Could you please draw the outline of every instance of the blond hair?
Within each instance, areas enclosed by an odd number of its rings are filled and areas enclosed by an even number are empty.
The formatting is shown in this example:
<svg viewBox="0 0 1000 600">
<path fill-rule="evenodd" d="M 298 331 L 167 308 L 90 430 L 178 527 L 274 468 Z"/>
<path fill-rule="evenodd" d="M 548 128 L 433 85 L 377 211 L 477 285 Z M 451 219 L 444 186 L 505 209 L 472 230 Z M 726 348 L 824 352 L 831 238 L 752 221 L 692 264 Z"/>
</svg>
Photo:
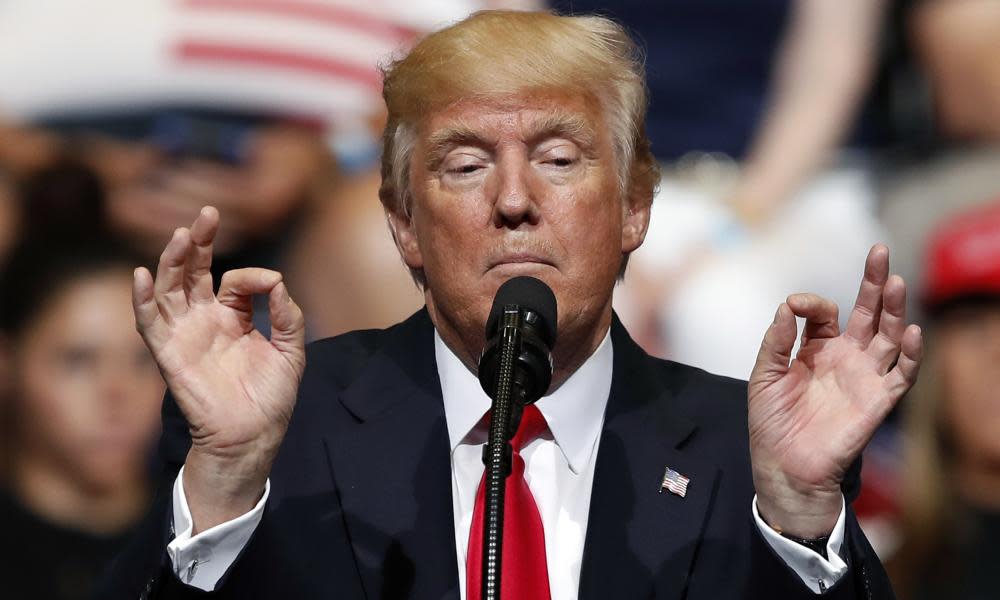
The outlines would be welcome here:
<svg viewBox="0 0 1000 600">
<path fill-rule="evenodd" d="M 426 36 L 405 56 L 383 68 L 383 96 L 389 113 L 383 136 L 382 179 L 379 195 L 386 210 L 409 217 L 412 199 L 409 181 L 409 165 L 421 121 L 428 115 L 461 100 L 526 94 L 556 90 L 594 98 L 602 109 L 613 142 L 621 195 L 651 200 L 659 175 L 645 130 L 647 95 L 641 52 L 621 26 L 606 18 L 594 16 L 568 17 L 546 12 L 480 11 L 458 23 Z M 413 273 L 419 283 L 422 274 Z"/>
</svg>

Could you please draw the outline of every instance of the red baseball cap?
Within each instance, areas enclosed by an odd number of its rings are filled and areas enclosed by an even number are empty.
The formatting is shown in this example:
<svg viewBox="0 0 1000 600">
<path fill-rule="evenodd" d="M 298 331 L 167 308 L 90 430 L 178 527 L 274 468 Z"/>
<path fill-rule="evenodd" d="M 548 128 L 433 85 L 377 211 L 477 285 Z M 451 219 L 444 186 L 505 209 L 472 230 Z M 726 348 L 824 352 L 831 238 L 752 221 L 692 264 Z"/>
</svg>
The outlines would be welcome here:
<svg viewBox="0 0 1000 600">
<path fill-rule="evenodd" d="M 946 220 L 932 231 L 927 249 L 924 277 L 924 294 L 923 299 L 925 307 L 933 309 L 958 298 L 977 296 L 997 296 L 1000 300 L 1000 198 L 984 206 L 962 212 Z"/>
</svg>

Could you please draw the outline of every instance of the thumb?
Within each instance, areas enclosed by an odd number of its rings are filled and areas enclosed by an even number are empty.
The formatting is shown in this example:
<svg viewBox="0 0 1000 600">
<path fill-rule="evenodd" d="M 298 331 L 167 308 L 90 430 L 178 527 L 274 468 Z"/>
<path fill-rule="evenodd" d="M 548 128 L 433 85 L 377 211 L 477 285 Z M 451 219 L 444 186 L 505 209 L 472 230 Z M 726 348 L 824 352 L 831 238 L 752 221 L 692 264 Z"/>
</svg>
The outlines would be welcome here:
<svg viewBox="0 0 1000 600">
<path fill-rule="evenodd" d="M 797 326 L 793 312 L 786 303 L 782 303 L 777 309 L 774 320 L 765 333 L 750 379 L 751 390 L 757 385 L 771 383 L 781 378 L 788 370 L 797 332 Z"/>
<path fill-rule="evenodd" d="M 279 282 L 271 290 L 269 294 L 269 306 L 271 325 L 271 342 L 295 367 L 300 375 L 304 365 L 305 325 L 303 312 L 290 297 L 284 282 Z"/>
</svg>

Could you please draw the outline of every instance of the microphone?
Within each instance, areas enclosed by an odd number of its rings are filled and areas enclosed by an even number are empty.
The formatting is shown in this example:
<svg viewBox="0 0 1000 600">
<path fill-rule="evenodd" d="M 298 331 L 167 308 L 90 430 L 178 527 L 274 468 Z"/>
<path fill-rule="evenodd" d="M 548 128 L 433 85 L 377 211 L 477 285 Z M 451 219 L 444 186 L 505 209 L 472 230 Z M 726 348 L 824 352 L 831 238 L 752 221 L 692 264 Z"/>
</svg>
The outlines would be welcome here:
<svg viewBox="0 0 1000 600">
<path fill-rule="evenodd" d="M 551 349 L 556 337 L 557 311 L 555 297 L 550 288 L 538 279 L 521 275 L 504 282 L 497 291 L 486 326 L 487 342 L 479 362 L 478 376 L 483 389 L 492 399 L 491 420 L 487 443 L 483 449 L 485 496 L 481 600 L 500 600 L 500 595 L 506 478 L 511 473 L 512 451 L 510 441 L 517 429 L 525 406 L 542 398 L 550 385 L 552 373 Z"/>
<path fill-rule="evenodd" d="M 478 375 L 483 390 L 495 401 L 502 385 L 501 377 L 509 377 L 512 399 L 520 408 L 536 401 L 546 393 L 551 382 L 552 370 L 551 349 L 556 338 L 557 322 L 557 308 L 555 296 L 550 288 L 540 280 L 529 276 L 519 276 L 502 283 L 496 294 L 486 326 L 486 344 L 479 362 Z M 509 373 L 501 366 L 505 339 L 512 346 L 513 360 Z"/>
</svg>

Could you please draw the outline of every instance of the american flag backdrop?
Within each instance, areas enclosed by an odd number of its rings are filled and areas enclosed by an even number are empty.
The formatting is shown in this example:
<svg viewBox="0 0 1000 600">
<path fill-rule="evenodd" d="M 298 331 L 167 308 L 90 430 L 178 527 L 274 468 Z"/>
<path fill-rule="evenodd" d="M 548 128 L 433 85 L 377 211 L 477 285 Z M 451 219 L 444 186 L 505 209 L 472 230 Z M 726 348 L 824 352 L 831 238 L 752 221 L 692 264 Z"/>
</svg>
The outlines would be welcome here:
<svg viewBox="0 0 1000 600">
<path fill-rule="evenodd" d="M 451 23 L 484 6 L 483 0 L 191 0 L 4 0 L 0 10 L 0 117 L 22 120 L 146 106 L 193 105 L 284 114 L 330 125 L 367 119 L 382 109 L 379 65 L 406 49 L 422 33 Z"/>
</svg>

